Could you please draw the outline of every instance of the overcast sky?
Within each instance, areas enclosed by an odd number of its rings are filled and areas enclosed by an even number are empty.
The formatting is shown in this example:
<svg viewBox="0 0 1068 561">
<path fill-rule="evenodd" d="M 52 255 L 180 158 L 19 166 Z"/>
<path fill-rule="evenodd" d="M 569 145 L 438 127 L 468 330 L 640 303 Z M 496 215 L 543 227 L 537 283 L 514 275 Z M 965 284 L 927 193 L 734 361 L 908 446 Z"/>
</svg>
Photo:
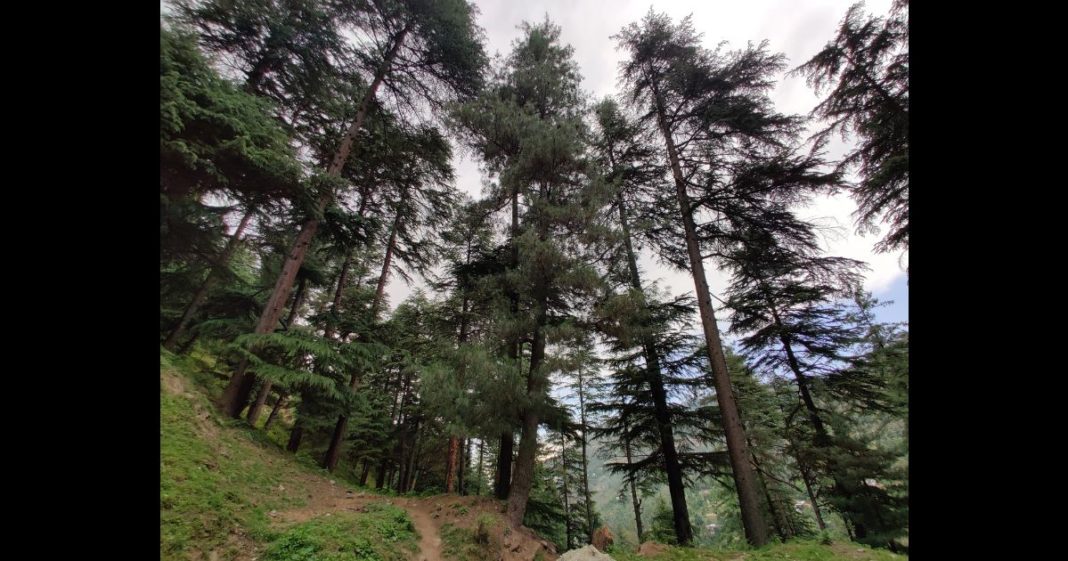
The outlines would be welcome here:
<svg viewBox="0 0 1068 561">
<path fill-rule="evenodd" d="M 563 42 L 571 45 L 583 78 L 583 89 L 595 100 L 615 93 L 618 67 L 621 57 L 611 37 L 627 25 L 640 20 L 652 8 L 668 14 L 676 21 L 692 13 L 694 28 L 703 35 L 705 46 L 711 49 L 724 40 L 731 49 L 768 39 L 770 52 L 784 52 L 790 69 L 807 60 L 829 41 L 852 2 L 847 0 L 679 0 L 658 2 L 621 0 L 477 0 L 480 26 L 485 29 L 488 53 L 507 55 L 520 33 L 517 27 L 522 21 L 541 22 L 546 16 L 561 28 Z M 821 198 L 800 212 L 805 217 L 818 219 L 822 224 L 841 225 L 840 235 L 825 242 L 829 254 L 863 260 L 871 266 L 864 286 L 882 300 L 894 299 L 896 304 L 879 312 L 883 321 L 908 321 L 905 269 L 908 257 L 897 254 L 873 254 L 871 249 L 879 236 L 855 236 L 850 216 L 856 205 L 845 195 Z M 808 113 L 819 100 L 802 78 L 780 78 L 771 97 L 783 113 Z M 640 260 L 645 281 L 657 280 L 674 294 L 693 293 L 693 282 L 689 274 L 660 265 L 646 248 Z M 458 188 L 477 198 L 481 190 L 482 179 L 477 163 L 461 155 L 454 158 Z M 412 290 L 395 274 L 387 288 L 392 306 L 402 301 Z M 706 267 L 712 292 L 721 296 L 728 277 L 708 262 Z M 891 0 L 867 1 L 867 10 L 883 16 L 888 12 Z M 846 145 L 838 143 L 831 145 L 827 155 L 833 158 L 840 156 Z"/>
</svg>

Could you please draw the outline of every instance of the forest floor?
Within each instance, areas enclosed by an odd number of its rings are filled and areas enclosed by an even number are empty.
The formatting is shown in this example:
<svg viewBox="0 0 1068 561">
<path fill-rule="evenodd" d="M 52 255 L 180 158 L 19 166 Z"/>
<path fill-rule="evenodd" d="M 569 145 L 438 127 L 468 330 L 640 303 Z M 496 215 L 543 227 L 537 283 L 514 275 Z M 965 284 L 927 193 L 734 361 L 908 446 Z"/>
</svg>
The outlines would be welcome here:
<svg viewBox="0 0 1068 561">
<path fill-rule="evenodd" d="M 293 457 L 265 432 L 223 417 L 207 398 L 220 390 L 218 380 L 202 362 L 161 352 L 161 561 L 557 561 L 555 547 L 525 527 L 510 527 L 503 514 L 505 504 L 490 497 L 443 495 L 424 497 L 399 497 L 356 486 L 317 467 L 308 457 Z M 655 555 L 643 557 L 633 552 L 610 551 L 616 561 L 894 561 L 908 558 L 854 544 L 788 543 L 745 552 L 726 552 L 695 548 L 660 547 Z"/>
<path fill-rule="evenodd" d="M 553 546 L 525 528 L 511 528 L 505 523 L 503 503 L 488 497 L 444 495 L 425 497 L 399 497 L 356 486 L 310 463 L 307 457 L 296 459 L 264 432 L 223 417 L 207 398 L 219 390 L 208 371 L 194 360 L 161 354 L 160 382 L 161 392 L 161 560 L 201 561 L 556 561 Z"/>
</svg>

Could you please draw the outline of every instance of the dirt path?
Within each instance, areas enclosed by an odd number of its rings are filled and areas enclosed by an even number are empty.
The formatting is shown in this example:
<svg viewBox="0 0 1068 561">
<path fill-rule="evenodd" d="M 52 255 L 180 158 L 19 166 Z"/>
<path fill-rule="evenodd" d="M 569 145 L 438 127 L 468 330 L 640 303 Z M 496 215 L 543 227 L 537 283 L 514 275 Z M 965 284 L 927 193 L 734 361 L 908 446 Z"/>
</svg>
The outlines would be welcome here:
<svg viewBox="0 0 1068 561">
<path fill-rule="evenodd" d="M 408 499 L 397 503 L 408 512 L 420 537 L 420 551 L 415 561 L 444 561 L 441 549 L 441 540 L 438 526 L 434 521 L 429 510 L 423 505 Z"/>
<path fill-rule="evenodd" d="M 304 507 L 278 513 L 278 520 L 290 524 L 302 522 L 329 512 L 358 511 L 365 505 L 372 502 L 393 502 L 386 498 L 347 489 L 339 485 L 329 483 L 320 477 L 309 475 L 302 481 L 309 493 L 309 503 Z M 407 511 L 420 538 L 419 545 L 420 549 L 413 561 L 445 561 L 441 549 L 441 540 L 439 532 L 439 525 L 435 522 L 428 506 L 412 499 L 401 499 L 393 503 Z"/>
</svg>

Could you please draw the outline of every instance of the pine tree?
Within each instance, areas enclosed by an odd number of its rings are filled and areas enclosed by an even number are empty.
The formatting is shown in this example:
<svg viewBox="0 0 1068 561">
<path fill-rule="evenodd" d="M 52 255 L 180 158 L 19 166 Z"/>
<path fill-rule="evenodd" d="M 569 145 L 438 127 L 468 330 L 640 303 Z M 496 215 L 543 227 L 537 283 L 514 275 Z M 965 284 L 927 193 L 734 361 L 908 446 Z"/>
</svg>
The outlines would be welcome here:
<svg viewBox="0 0 1068 561">
<path fill-rule="evenodd" d="M 643 365 L 638 366 L 649 388 L 659 437 L 658 447 L 662 454 L 669 487 L 678 543 L 687 544 L 692 541 L 692 531 L 685 496 L 683 476 L 678 455 L 661 364 L 664 353 L 675 352 L 659 325 L 649 319 L 658 314 L 648 308 L 658 306 L 649 302 L 642 286 L 635 247 L 637 241 L 631 231 L 632 211 L 641 207 L 642 195 L 658 186 L 664 169 L 654 160 L 654 150 L 643 136 L 640 128 L 626 119 L 614 102 L 606 99 L 595 108 L 599 133 L 593 142 L 610 190 L 609 215 L 612 208 L 618 214 L 619 241 L 609 263 L 609 277 L 615 277 L 634 300 L 638 314 L 629 321 L 617 322 L 616 326 L 640 326 L 634 334 L 614 333 L 618 351 L 630 346 L 624 342 L 629 339 L 641 345 Z M 616 389 L 621 396 L 630 393 L 625 382 Z M 612 262 L 627 264 L 623 271 L 613 270 Z M 629 447 L 630 436 L 624 435 L 624 448 Z M 617 383 L 628 379 L 625 371 Z M 629 483 L 634 487 L 633 472 Z M 629 432 L 629 427 L 623 427 L 624 433 Z M 637 502 L 634 498 L 636 514 L 638 509 Z M 640 526 L 640 515 L 635 516 Z M 623 413 L 620 418 L 631 414 Z"/>
<path fill-rule="evenodd" d="M 825 99 L 813 110 L 814 114 L 826 120 L 827 125 L 816 134 L 820 144 L 836 133 L 846 137 L 853 135 L 859 143 L 844 156 L 839 168 L 859 170 L 860 180 L 852 189 L 858 208 L 855 214 L 859 231 L 876 232 L 881 221 L 889 224 L 889 231 L 875 246 L 876 251 L 885 252 L 909 249 L 909 97 L 908 0 L 895 0 L 891 13 L 885 18 L 864 15 L 862 3 L 853 4 L 843 19 L 834 39 L 809 60 L 792 72 L 804 74 L 818 93 L 829 89 Z"/>
<path fill-rule="evenodd" d="M 421 99 L 436 103 L 457 96 L 469 95 L 479 88 L 484 55 L 472 20 L 471 7 L 460 0 L 447 2 L 404 2 L 375 4 L 370 12 L 357 18 L 358 23 L 385 36 L 385 44 L 375 46 L 374 54 L 363 57 L 374 66 L 373 78 L 360 103 L 358 112 L 336 150 L 322 177 L 324 189 L 312 209 L 311 216 L 303 223 L 265 309 L 255 329 L 258 334 L 272 331 L 292 287 L 295 276 L 320 225 L 322 213 L 335 197 L 337 180 L 349 157 L 355 140 L 374 101 L 378 90 L 384 83 L 391 94 L 410 105 Z M 254 380 L 238 367 L 221 400 L 230 416 L 237 416 L 243 407 Z M 395 81 L 390 76 L 395 67 L 401 69 Z M 441 58 L 442 52 L 464 56 Z"/>
<path fill-rule="evenodd" d="M 569 337 L 567 322 L 572 300 L 580 296 L 597 279 L 574 251 L 564 251 L 564 237 L 579 235 L 587 212 L 582 205 L 582 182 L 587 165 L 581 156 L 583 136 L 577 71 L 571 58 L 571 49 L 558 45 L 560 29 L 547 22 L 539 25 L 524 25 L 525 36 L 518 40 L 501 76 L 485 96 L 457 112 L 456 120 L 467 132 L 468 143 L 483 148 L 483 155 L 499 172 L 502 192 L 509 194 L 515 210 L 521 197 L 528 206 L 521 218 L 513 211 L 512 267 L 504 275 L 511 289 L 508 345 L 518 360 L 520 353 L 514 342 L 530 341 L 526 389 L 522 412 L 522 433 L 508 499 L 508 517 L 515 524 L 522 524 L 533 480 L 538 424 L 544 419 L 547 390 L 546 346 L 550 337 L 563 340 Z"/>
<path fill-rule="evenodd" d="M 695 284 L 695 292 L 705 337 L 747 539 L 758 546 L 768 542 L 767 530 L 739 410 L 733 395 L 704 268 L 702 243 L 695 217 L 696 205 L 711 196 L 710 188 L 729 176 L 734 164 L 749 161 L 744 156 L 763 145 L 778 145 L 782 137 L 796 131 L 796 120 L 772 112 L 766 96 L 770 74 L 782 68 L 782 57 L 765 53 L 763 45 L 727 55 L 706 52 L 701 46 L 688 18 L 674 26 L 668 17 L 650 12 L 640 24 L 631 24 L 617 36 L 620 45 L 631 57 L 623 63 L 622 78 L 629 88 L 630 102 L 642 110 L 645 120 L 659 131 L 669 161 L 686 248 L 684 260 L 678 253 L 678 237 L 661 246 L 667 260 L 691 271 Z M 691 190 L 696 191 L 699 200 L 692 201 Z"/>
</svg>

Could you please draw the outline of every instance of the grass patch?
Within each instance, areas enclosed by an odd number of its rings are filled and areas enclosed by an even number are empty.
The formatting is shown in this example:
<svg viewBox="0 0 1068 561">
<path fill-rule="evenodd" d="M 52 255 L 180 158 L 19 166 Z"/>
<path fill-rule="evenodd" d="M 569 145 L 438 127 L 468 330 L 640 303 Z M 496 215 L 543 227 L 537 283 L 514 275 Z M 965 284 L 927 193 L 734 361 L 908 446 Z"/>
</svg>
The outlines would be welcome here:
<svg viewBox="0 0 1068 561">
<path fill-rule="evenodd" d="M 440 529 L 440 534 L 442 542 L 442 550 L 444 557 L 452 561 L 495 561 L 498 557 L 502 547 L 501 538 L 501 528 L 504 522 L 500 517 L 486 512 L 478 516 L 476 525 L 474 529 L 466 528 L 447 523 L 443 524 Z M 457 508 L 458 502 L 451 507 Z M 467 507 L 460 507 L 458 511 Z"/>
<path fill-rule="evenodd" d="M 849 542 L 839 542 L 829 545 L 824 545 L 816 541 L 800 541 L 768 546 L 747 553 L 745 561 L 783 561 L 787 560 L 800 561 L 899 561 L 907 559 L 907 556 L 898 555 L 882 549 L 873 549 L 866 545 Z"/>
<path fill-rule="evenodd" d="M 668 546 L 666 550 L 654 557 L 642 557 L 631 551 L 613 551 L 612 556 L 618 561 L 899 561 L 908 560 L 907 556 L 899 555 L 880 549 L 873 549 L 865 545 L 849 542 L 836 542 L 830 545 L 824 545 L 816 541 L 797 541 L 784 544 L 771 544 L 758 549 L 744 551 L 703 548 L 687 548 Z"/>
<path fill-rule="evenodd" d="M 291 528 L 278 537 L 267 549 L 263 558 L 266 561 L 407 561 L 410 554 L 418 551 L 417 536 L 413 525 L 404 509 L 388 505 L 373 504 L 368 506 L 365 513 L 336 513 L 330 516 L 319 517 Z"/>
<path fill-rule="evenodd" d="M 191 360 L 161 352 L 160 437 L 161 456 L 160 475 L 161 560 L 186 560 L 188 553 L 217 551 L 220 560 L 233 559 L 245 540 L 263 544 L 277 536 L 270 528 L 269 511 L 304 506 L 307 494 L 294 478 L 304 471 L 277 451 L 255 445 L 259 438 L 247 438 L 251 430 L 234 430 L 241 422 L 221 418 L 198 387 L 206 377 Z"/>
<path fill-rule="evenodd" d="M 639 556 L 635 551 L 623 551 L 622 548 L 617 548 L 611 552 L 611 556 L 618 561 L 725 561 L 737 559 L 738 553 L 734 552 L 716 550 L 707 548 L 690 548 L 667 546 L 666 550 L 656 556 L 650 557 Z"/>
</svg>

